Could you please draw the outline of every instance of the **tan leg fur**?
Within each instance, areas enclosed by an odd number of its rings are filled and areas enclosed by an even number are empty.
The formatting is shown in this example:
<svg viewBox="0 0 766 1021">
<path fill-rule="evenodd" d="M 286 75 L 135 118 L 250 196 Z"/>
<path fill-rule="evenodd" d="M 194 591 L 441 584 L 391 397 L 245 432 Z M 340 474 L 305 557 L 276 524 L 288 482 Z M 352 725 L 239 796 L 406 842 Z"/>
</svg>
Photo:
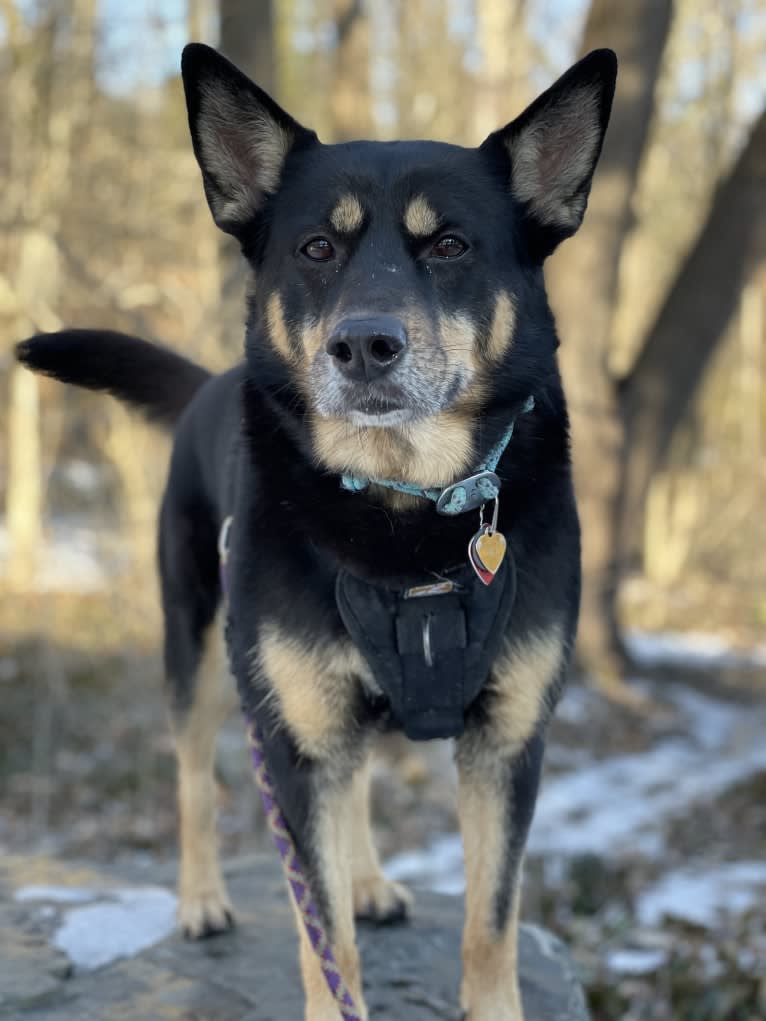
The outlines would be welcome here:
<svg viewBox="0 0 766 1021">
<path fill-rule="evenodd" d="M 219 625 L 213 624 L 207 639 L 207 649 L 196 678 L 193 702 L 184 715 L 176 720 L 173 726 L 177 756 L 180 821 L 180 839 L 179 922 L 185 936 L 198 938 L 229 928 L 233 915 L 219 866 L 216 827 L 216 794 L 214 772 L 216 740 L 220 727 L 236 703 L 236 691 L 221 655 L 222 638 Z"/>
<path fill-rule="evenodd" d="M 317 836 L 322 858 L 322 875 L 328 901 L 332 906 L 333 920 L 332 945 L 339 971 L 349 990 L 362 1019 L 366 1021 L 368 1015 L 362 994 L 360 961 L 356 945 L 351 877 L 353 820 L 353 799 L 349 789 L 323 794 Z M 300 960 L 303 985 L 306 998 L 305 1021 L 339 1021 L 338 1005 L 329 991 L 317 957 L 310 944 L 302 922 L 295 911 L 300 935 Z"/>
<path fill-rule="evenodd" d="M 489 684 L 489 718 L 483 729 L 461 739 L 458 749 L 458 806 L 464 845 L 466 876 L 466 919 L 463 942 L 463 981 L 460 1002 L 471 1021 L 523 1021 L 524 1017 L 517 976 L 517 950 L 522 854 L 526 833 L 514 834 L 513 786 L 508 769 L 533 735 L 545 711 L 545 692 L 557 675 L 564 651 L 563 629 L 557 625 L 523 640 L 507 642 L 493 668 Z M 498 893 L 510 879 L 510 906 L 502 927 L 498 923 Z"/>
<path fill-rule="evenodd" d="M 517 951 L 519 896 L 518 877 L 515 884 L 510 915 L 504 931 L 498 933 L 495 927 L 495 902 L 505 848 L 503 805 L 504 793 L 493 783 L 461 769 L 459 784 L 458 805 L 464 845 L 466 877 L 466 917 L 463 940 L 463 981 L 461 989 L 461 1004 L 471 1021 L 523 1021 L 524 1017 L 517 980 Z"/>
</svg>

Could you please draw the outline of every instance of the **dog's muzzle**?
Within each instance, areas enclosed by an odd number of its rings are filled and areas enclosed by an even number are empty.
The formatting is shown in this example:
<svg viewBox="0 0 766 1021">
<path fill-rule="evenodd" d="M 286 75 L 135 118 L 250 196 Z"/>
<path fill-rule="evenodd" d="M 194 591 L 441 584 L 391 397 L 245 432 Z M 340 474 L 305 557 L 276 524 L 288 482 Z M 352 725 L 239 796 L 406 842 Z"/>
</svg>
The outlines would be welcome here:
<svg viewBox="0 0 766 1021">
<path fill-rule="evenodd" d="M 347 379 L 353 382 L 368 383 L 375 381 L 387 374 L 402 357 L 407 347 L 407 335 L 404 325 L 396 317 L 382 315 L 369 318 L 351 319 L 342 320 L 326 344 L 326 350 L 338 371 Z"/>
</svg>

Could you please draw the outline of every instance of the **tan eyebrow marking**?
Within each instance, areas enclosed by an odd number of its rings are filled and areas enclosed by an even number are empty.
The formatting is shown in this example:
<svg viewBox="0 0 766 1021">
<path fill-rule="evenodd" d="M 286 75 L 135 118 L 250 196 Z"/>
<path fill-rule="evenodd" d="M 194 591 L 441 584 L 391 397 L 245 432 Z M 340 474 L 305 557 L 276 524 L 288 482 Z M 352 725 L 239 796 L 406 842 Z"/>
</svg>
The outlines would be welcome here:
<svg viewBox="0 0 766 1021">
<path fill-rule="evenodd" d="M 330 223 L 339 234 L 352 234 L 360 229 L 364 221 L 364 210 L 359 199 L 354 195 L 350 193 L 340 198 L 330 215 Z"/>
<path fill-rule="evenodd" d="M 427 237 L 433 234 L 438 230 L 442 220 L 423 194 L 412 199 L 407 206 L 404 217 L 404 225 L 409 234 L 418 238 Z"/>
</svg>

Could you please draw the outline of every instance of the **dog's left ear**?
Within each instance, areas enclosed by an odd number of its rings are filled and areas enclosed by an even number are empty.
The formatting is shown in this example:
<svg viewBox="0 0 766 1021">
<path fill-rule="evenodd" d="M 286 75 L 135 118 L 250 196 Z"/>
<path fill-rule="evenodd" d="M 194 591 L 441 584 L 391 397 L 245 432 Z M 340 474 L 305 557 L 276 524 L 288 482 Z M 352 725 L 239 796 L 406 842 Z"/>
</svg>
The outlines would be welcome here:
<svg viewBox="0 0 766 1021">
<path fill-rule="evenodd" d="M 239 237 L 270 195 L 277 191 L 286 159 L 293 149 L 318 144 L 316 135 L 296 122 L 266 93 L 213 48 L 193 42 L 185 47 L 182 56 L 182 73 L 194 151 L 201 169 L 205 191 L 214 220 L 221 229 Z"/>
<path fill-rule="evenodd" d="M 486 139 L 481 150 L 500 152 L 510 161 L 510 186 L 512 193 L 524 209 L 527 239 L 533 256 L 541 260 L 548 256 L 563 239 L 574 234 L 581 224 L 586 207 L 594 170 L 599 157 L 610 114 L 617 73 L 617 61 L 613 50 L 601 49 L 592 52 L 577 63 L 512 122 Z"/>
</svg>

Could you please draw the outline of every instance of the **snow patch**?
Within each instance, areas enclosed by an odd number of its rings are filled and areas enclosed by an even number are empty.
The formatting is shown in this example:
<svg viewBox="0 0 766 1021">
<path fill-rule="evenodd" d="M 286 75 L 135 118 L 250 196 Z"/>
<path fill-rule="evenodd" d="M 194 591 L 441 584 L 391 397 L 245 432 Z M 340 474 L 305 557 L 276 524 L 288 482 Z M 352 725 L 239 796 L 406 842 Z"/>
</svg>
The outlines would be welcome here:
<svg viewBox="0 0 766 1021">
<path fill-rule="evenodd" d="M 634 630 L 627 633 L 625 640 L 628 651 L 637 662 L 646 666 L 677 665 L 689 668 L 704 668 L 739 667 L 743 666 L 766 667 L 766 645 L 759 645 L 747 651 L 738 650 L 722 637 L 702 632 L 675 633 L 671 632 L 646 632 Z"/>
<path fill-rule="evenodd" d="M 556 709 L 556 717 L 572 724 L 583 724 L 587 721 L 592 710 L 593 702 L 593 693 L 585 687 L 580 685 L 566 687 L 563 697 Z"/>
<path fill-rule="evenodd" d="M 648 926 L 657 926 L 666 918 L 673 918 L 712 930 L 723 915 L 741 915 L 763 904 L 766 896 L 766 862 L 744 861 L 677 870 L 669 873 L 642 893 L 637 900 L 637 915 L 641 923 Z"/>
<path fill-rule="evenodd" d="M 104 486 L 107 473 L 103 467 L 78 458 L 72 458 L 59 465 L 55 472 L 72 488 L 88 495 L 92 495 L 96 493 Z"/>
<path fill-rule="evenodd" d="M 667 954 L 664 950 L 634 949 L 621 949 L 611 951 L 606 958 L 607 968 L 619 974 L 638 977 L 651 974 L 659 970 L 667 961 Z"/>
<path fill-rule="evenodd" d="M 766 769 L 766 746 L 751 749 L 739 759 L 733 751 L 716 762 L 678 740 L 666 742 L 646 754 L 615 757 L 568 775 L 554 778 L 543 786 L 528 846 L 531 852 L 568 854 L 619 852 L 653 857 L 663 851 L 662 826 L 669 820 L 684 813 L 692 803 L 708 802 L 735 784 Z"/>
<path fill-rule="evenodd" d="M 92 902 L 68 909 L 53 938 L 54 945 L 65 953 L 76 968 L 91 971 L 120 958 L 133 956 L 169 936 L 175 929 L 177 900 L 171 893 L 161 887 L 143 887 L 109 890 L 38 886 L 28 886 L 16 891 L 15 899 L 21 901 L 44 900 L 62 904 Z"/>
<path fill-rule="evenodd" d="M 410 881 L 416 884 L 426 885 L 429 890 L 449 895 L 458 895 L 464 892 L 463 855 L 461 837 L 456 834 L 450 834 L 436 839 L 426 850 L 415 850 L 400 853 L 390 859 L 384 867 L 384 871 L 389 878 L 396 881 Z"/>
<path fill-rule="evenodd" d="M 605 855 L 616 861 L 621 856 L 660 859 L 664 851 L 664 828 L 669 821 L 687 814 L 691 806 L 707 804 L 732 786 L 766 770 L 766 742 L 762 739 L 766 720 L 762 708 L 723 702 L 678 685 L 664 688 L 662 695 L 674 703 L 679 715 L 678 735 L 659 739 L 655 745 L 642 753 L 617 755 L 583 764 L 559 774 L 549 774 L 543 783 L 528 844 L 529 853 L 541 855 L 547 861 L 585 853 Z M 443 892 L 458 893 L 464 890 L 462 848 L 458 833 L 440 838 L 424 851 L 409 851 L 390 859 L 386 872 L 392 877 Z M 583 711 L 587 696 L 577 695 L 569 701 L 569 711 L 574 717 Z"/>
<path fill-rule="evenodd" d="M 14 895 L 14 899 L 19 902 L 40 901 L 47 901 L 59 904 L 74 904 L 92 901 L 102 895 L 97 891 L 90 888 L 41 885 L 29 885 L 19 888 Z"/>
<path fill-rule="evenodd" d="M 679 686 L 663 692 L 675 705 L 684 721 L 683 736 L 666 738 L 645 752 L 614 756 L 559 776 L 548 777 L 542 788 L 529 843 L 530 852 L 567 854 L 617 852 L 655 856 L 663 850 L 662 830 L 665 822 L 688 811 L 690 804 L 708 802 L 733 785 L 766 769 L 766 744 L 763 740 L 764 715 L 747 706 L 725 703 Z"/>
<path fill-rule="evenodd" d="M 109 584 L 109 576 L 99 552 L 97 533 L 90 529 L 69 524 L 55 523 L 50 527 L 45 543 L 40 552 L 39 563 L 31 588 L 39 592 L 93 592 L 103 590 Z M 7 559 L 10 551 L 10 538 L 4 525 L 0 524 L 0 568 Z"/>
</svg>

